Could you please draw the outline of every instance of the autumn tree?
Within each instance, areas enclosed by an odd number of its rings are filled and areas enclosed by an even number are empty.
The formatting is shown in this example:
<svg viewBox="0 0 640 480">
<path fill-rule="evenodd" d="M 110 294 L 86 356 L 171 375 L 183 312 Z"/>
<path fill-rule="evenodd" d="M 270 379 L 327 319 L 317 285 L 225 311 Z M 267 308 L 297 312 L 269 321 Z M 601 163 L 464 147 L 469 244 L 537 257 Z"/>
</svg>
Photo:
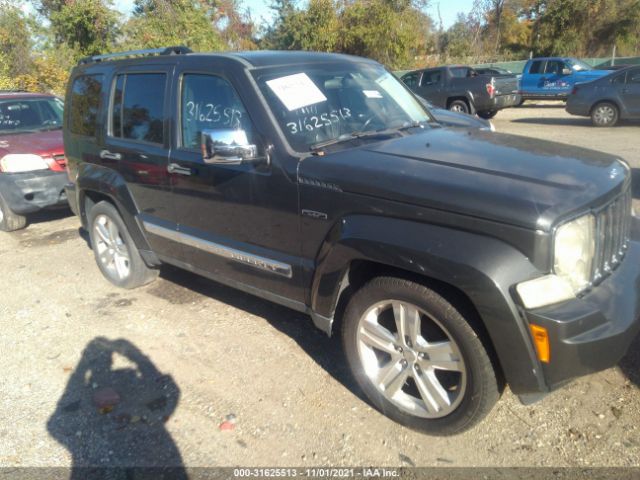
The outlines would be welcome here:
<svg viewBox="0 0 640 480">
<path fill-rule="evenodd" d="M 209 51 L 224 50 L 226 46 L 219 32 L 212 24 L 206 8 L 197 0 L 136 0 L 132 17 L 127 21 L 123 28 L 123 46 L 130 49 L 153 48 L 175 45 L 185 45 L 196 51 Z"/>
</svg>

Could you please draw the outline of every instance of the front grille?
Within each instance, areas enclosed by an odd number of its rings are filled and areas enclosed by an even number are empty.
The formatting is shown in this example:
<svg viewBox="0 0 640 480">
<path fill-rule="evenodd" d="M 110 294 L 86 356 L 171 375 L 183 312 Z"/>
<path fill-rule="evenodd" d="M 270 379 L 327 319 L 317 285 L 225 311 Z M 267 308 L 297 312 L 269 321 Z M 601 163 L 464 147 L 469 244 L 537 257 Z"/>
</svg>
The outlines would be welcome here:
<svg viewBox="0 0 640 480">
<path fill-rule="evenodd" d="M 607 205 L 596 212 L 596 234 L 595 239 L 596 247 L 592 277 L 592 283 L 596 285 L 609 275 L 621 262 L 627 250 L 630 236 L 631 224 L 631 206 L 632 200 L 630 187 L 627 190 Z"/>
<path fill-rule="evenodd" d="M 66 158 L 64 154 L 61 154 L 57 155 L 53 155 L 53 159 L 60 167 L 65 168 L 66 168 L 67 164 L 67 162 Z"/>
</svg>

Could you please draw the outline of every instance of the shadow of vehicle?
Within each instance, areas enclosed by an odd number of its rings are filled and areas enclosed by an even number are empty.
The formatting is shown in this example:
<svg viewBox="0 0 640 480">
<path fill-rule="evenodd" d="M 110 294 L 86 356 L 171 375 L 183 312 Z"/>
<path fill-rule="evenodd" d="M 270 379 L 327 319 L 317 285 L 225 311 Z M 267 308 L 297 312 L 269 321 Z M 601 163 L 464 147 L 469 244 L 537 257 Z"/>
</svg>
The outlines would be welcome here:
<svg viewBox="0 0 640 480">
<path fill-rule="evenodd" d="M 640 335 L 638 335 L 632 343 L 625 357 L 620 361 L 619 366 L 622 371 L 629 380 L 630 381 L 637 386 L 640 387 Z"/>
<path fill-rule="evenodd" d="M 182 462 L 181 454 L 164 425 L 175 410 L 179 401 L 180 391 L 171 377 L 160 373 L 147 356 L 131 343 L 123 339 L 113 341 L 98 336 L 87 345 L 76 368 L 72 373 L 65 390 L 47 424 L 48 433 L 70 451 L 72 458 L 71 479 L 76 480 L 91 478 L 128 479 L 166 478 L 179 479 L 187 478 Z"/>
<path fill-rule="evenodd" d="M 640 199 L 640 168 L 632 168 L 632 195 L 634 199 Z"/>
<path fill-rule="evenodd" d="M 553 103 L 542 103 L 540 104 L 530 100 L 526 102 L 520 106 L 515 108 L 525 109 L 529 108 L 534 109 L 563 109 L 566 107 L 566 103 L 560 101 Z"/>
<path fill-rule="evenodd" d="M 67 207 L 59 207 L 57 208 L 47 209 L 32 213 L 27 215 L 27 228 L 29 225 L 50 222 L 63 219 L 69 217 L 73 215 L 72 211 Z"/>
<path fill-rule="evenodd" d="M 593 128 L 590 118 L 584 117 L 568 117 L 566 118 L 521 118 L 513 119 L 512 122 L 515 123 L 534 124 L 556 126 L 579 126 Z"/>
<path fill-rule="evenodd" d="M 357 386 L 350 373 L 341 345 L 339 331 L 340 325 L 334 323 L 334 335 L 330 338 L 314 326 L 309 316 L 232 288 L 184 270 L 169 266 L 163 266 L 160 277 L 163 281 L 151 286 L 148 292 L 171 302 L 181 302 L 180 295 L 184 295 L 191 299 L 194 292 L 216 300 L 265 319 L 270 325 L 291 338 L 323 369 L 359 398 L 367 402 L 364 395 Z M 335 318 L 340 318 L 341 305 Z"/>
</svg>

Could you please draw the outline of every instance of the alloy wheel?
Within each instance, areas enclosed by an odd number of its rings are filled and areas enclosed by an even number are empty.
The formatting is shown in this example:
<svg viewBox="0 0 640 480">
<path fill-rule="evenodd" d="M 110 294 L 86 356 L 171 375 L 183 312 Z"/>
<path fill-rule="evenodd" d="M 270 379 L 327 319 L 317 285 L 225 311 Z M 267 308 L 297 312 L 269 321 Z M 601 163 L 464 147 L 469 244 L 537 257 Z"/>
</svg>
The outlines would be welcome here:
<svg viewBox="0 0 640 480">
<path fill-rule="evenodd" d="M 105 268 L 108 274 L 113 278 L 119 280 L 124 280 L 130 275 L 131 269 L 131 261 L 129 251 L 117 226 L 113 220 L 105 215 L 100 215 L 95 218 L 93 230 L 99 260 Z"/>
<path fill-rule="evenodd" d="M 405 413 L 425 418 L 442 418 L 454 411 L 463 399 L 467 383 L 467 371 L 459 347 L 446 329 L 434 318 L 413 304 L 401 301 L 387 300 L 373 305 L 360 318 L 357 331 L 357 349 L 364 371 L 379 393 Z"/>
</svg>

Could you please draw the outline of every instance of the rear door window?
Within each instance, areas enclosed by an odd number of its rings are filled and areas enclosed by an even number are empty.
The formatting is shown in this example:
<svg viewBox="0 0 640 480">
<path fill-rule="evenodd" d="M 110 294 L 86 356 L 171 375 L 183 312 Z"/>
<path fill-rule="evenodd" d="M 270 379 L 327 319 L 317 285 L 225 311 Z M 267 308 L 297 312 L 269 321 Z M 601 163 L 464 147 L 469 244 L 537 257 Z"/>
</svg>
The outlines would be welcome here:
<svg viewBox="0 0 640 480">
<path fill-rule="evenodd" d="M 132 73 L 118 75 L 114 87 L 112 100 L 110 133 L 113 137 L 159 144 L 164 144 L 164 102 L 166 86 L 166 73 Z"/>
<path fill-rule="evenodd" d="M 69 127 L 71 132 L 79 135 L 95 137 L 97 134 L 97 129 L 98 117 L 102 101 L 102 90 L 103 74 L 97 74 L 95 75 L 85 75 L 77 77 L 73 82 L 71 90 Z"/>
<path fill-rule="evenodd" d="M 541 61 L 534 61 L 531 65 L 529 72 L 531 74 L 541 74 L 542 72 L 542 68 L 543 62 Z"/>
<path fill-rule="evenodd" d="M 465 78 L 469 76 L 471 76 L 470 73 L 470 69 L 465 67 L 455 67 L 457 68 L 452 68 L 450 69 L 451 73 L 454 78 Z"/>
</svg>

